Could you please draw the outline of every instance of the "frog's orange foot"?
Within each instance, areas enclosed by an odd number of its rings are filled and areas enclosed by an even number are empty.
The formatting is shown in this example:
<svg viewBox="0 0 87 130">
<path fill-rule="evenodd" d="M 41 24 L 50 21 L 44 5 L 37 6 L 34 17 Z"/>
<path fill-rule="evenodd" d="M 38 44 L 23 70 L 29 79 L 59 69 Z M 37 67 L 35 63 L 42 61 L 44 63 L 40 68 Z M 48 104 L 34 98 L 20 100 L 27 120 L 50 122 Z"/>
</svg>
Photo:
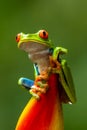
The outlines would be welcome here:
<svg viewBox="0 0 87 130">
<path fill-rule="evenodd" d="M 40 95 L 41 93 L 45 94 L 46 93 L 48 89 L 48 85 L 46 83 L 43 88 L 38 87 L 35 85 L 32 86 L 32 90 L 31 88 L 30 91 L 29 91 L 31 95 L 37 99 L 40 99 Z"/>
<path fill-rule="evenodd" d="M 35 82 L 41 81 L 45 80 L 45 81 L 49 78 L 46 76 L 40 75 L 36 77 Z"/>
<path fill-rule="evenodd" d="M 48 84 L 43 84 L 44 87 L 38 87 L 35 85 L 34 84 L 35 88 L 33 88 L 33 91 L 36 92 L 46 93 L 46 91 L 47 91 L 49 87 L 48 88 Z"/>
<path fill-rule="evenodd" d="M 46 88 L 38 88 L 38 91 L 45 94 L 47 90 Z"/>
<path fill-rule="evenodd" d="M 44 70 L 41 74 L 36 77 L 35 82 L 41 81 L 45 80 L 43 81 L 47 81 L 49 77 L 47 71 L 45 72 Z"/>
<path fill-rule="evenodd" d="M 29 91 L 32 96 L 39 100 L 40 98 L 39 94 L 38 94 L 34 88 L 33 89 L 29 89 L 31 90 Z"/>
<path fill-rule="evenodd" d="M 49 57 L 50 61 L 50 64 L 52 68 L 55 68 L 60 69 L 61 68 L 61 64 L 57 61 L 59 60 L 52 59 L 54 58 L 51 56 Z"/>
</svg>

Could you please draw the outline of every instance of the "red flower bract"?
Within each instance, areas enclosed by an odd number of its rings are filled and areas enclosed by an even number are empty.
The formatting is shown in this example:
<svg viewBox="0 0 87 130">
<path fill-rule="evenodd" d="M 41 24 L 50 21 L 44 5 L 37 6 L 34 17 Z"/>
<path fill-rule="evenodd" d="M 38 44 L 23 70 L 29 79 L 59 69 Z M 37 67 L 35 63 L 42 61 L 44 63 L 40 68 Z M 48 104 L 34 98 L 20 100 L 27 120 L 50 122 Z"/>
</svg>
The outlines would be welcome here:
<svg viewBox="0 0 87 130">
<path fill-rule="evenodd" d="M 40 100 L 38 100 L 33 97 L 31 99 L 26 106 L 21 115 L 19 119 L 15 130 L 63 130 L 63 122 L 62 113 L 61 104 L 59 99 L 58 82 L 58 78 L 56 74 L 51 74 L 53 75 L 50 75 L 48 83 L 49 84 L 49 88 L 46 94 L 41 94 L 40 96 Z"/>
</svg>

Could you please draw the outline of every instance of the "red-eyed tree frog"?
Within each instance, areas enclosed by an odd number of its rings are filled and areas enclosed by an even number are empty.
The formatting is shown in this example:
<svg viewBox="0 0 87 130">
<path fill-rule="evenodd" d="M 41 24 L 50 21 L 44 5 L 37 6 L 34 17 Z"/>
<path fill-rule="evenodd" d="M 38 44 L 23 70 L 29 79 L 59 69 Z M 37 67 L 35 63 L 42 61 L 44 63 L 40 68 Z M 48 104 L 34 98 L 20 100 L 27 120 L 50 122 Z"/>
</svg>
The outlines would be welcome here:
<svg viewBox="0 0 87 130">
<path fill-rule="evenodd" d="M 60 100 L 65 103 L 71 103 L 71 104 L 76 102 L 76 98 L 73 81 L 69 66 L 68 67 L 67 62 L 66 60 L 61 58 L 60 56 L 67 53 L 67 49 L 60 47 L 54 47 L 54 45 L 49 38 L 48 33 L 46 30 L 41 30 L 36 33 L 32 34 L 28 34 L 20 33 L 16 36 L 16 40 L 18 44 L 18 48 L 22 49 L 23 50 L 28 53 L 29 58 L 31 59 L 34 65 L 35 75 L 35 82 L 32 80 L 25 78 L 20 78 L 18 82 L 18 83 L 28 89 L 33 96 L 37 99 L 41 98 L 40 97 L 39 93 L 43 93 L 45 94 L 48 90 L 49 92 L 49 88 L 48 81 L 47 83 L 50 74 L 53 73 L 57 74 L 58 75 L 58 79 L 61 87 L 59 88 L 60 92 Z M 40 87 L 37 87 L 38 86 Z"/>
</svg>

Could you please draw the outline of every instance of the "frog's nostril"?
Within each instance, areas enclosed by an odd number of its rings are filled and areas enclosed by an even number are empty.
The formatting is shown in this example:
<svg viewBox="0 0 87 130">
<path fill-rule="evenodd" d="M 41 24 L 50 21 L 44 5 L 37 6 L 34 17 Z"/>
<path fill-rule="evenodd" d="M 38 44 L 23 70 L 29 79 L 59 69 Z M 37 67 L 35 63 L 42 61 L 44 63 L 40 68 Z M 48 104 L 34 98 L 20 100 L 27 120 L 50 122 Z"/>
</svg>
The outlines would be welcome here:
<svg viewBox="0 0 87 130">
<path fill-rule="evenodd" d="M 21 34 L 17 34 L 16 38 L 16 42 L 19 42 L 20 40 L 20 38 Z"/>
</svg>

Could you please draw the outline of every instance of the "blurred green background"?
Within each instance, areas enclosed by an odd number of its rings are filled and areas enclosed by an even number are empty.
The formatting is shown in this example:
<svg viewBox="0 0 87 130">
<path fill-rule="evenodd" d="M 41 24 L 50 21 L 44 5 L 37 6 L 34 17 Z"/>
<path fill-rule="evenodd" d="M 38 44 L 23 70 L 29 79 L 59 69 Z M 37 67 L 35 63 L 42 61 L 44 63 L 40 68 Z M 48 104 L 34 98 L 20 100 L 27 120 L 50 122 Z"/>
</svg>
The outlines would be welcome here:
<svg viewBox="0 0 87 130">
<path fill-rule="evenodd" d="M 17 84 L 19 77 L 23 76 L 31 78 L 34 78 L 34 74 L 32 65 L 31 61 L 28 60 L 27 54 L 18 49 L 17 46 L 15 39 L 16 34 L 20 32 L 31 33 L 37 32 L 38 30 L 42 29 L 46 29 L 49 33 L 50 37 L 55 44 L 57 46 L 61 46 L 67 48 L 69 51 L 68 55 L 64 57 L 68 60 L 68 62 L 71 67 L 72 72 L 75 84 L 76 91 L 77 95 L 77 103 L 74 105 L 63 105 L 64 117 L 65 126 L 65 130 L 86 130 L 87 128 L 87 72 L 87 2 L 84 0 L 43 0 L 45 1 L 37 0 L 1 0 L 0 3 L 0 130 L 14 130 L 18 118 L 21 112 L 28 101 L 30 97 L 30 96 L 27 91 L 24 90 L 20 88 Z"/>
</svg>

